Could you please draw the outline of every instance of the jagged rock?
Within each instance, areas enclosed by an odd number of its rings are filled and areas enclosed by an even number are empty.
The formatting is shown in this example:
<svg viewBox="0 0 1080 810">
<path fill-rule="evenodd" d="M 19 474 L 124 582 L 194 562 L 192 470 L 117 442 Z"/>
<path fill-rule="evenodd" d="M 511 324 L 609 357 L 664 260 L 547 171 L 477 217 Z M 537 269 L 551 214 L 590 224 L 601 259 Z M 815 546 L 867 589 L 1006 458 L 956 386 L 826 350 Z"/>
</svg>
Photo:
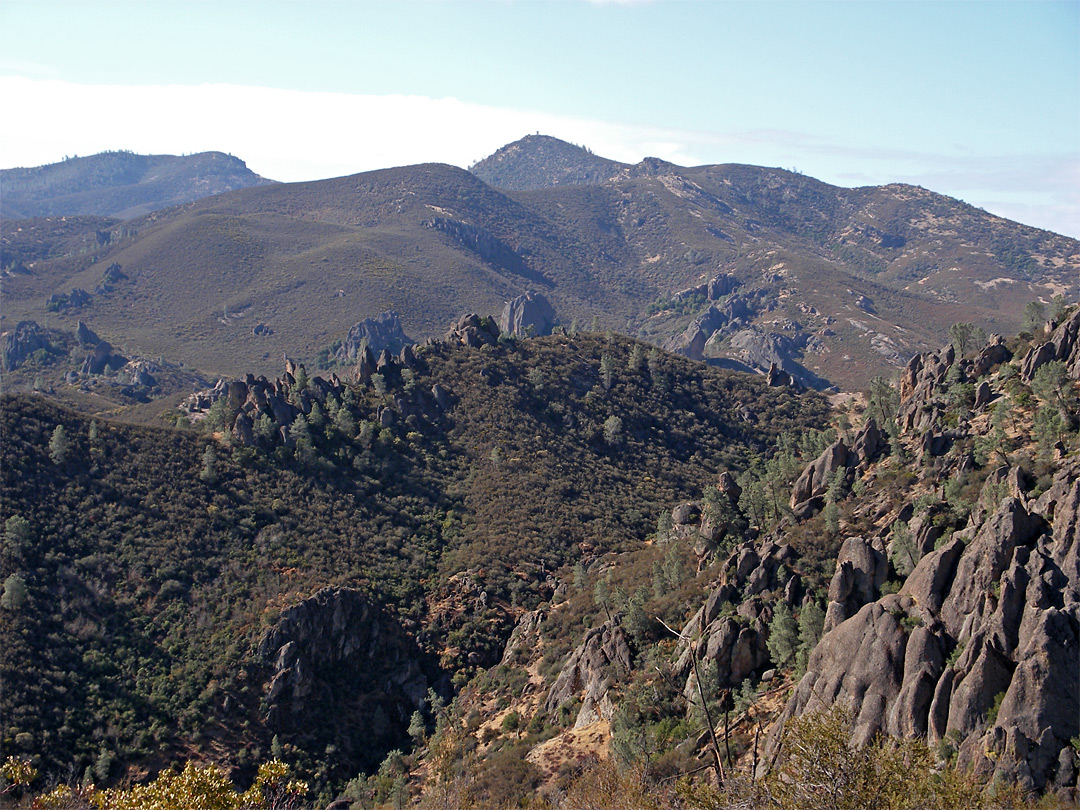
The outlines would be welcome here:
<svg viewBox="0 0 1080 810">
<path fill-rule="evenodd" d="M 439 409 L 445 412 L 450 410 L 453 404 L 450 393 L 446 388 L 438 384 L 434 384 L 431 389 L 431 393 L 434 400 Z"/>
<path fill-rule="evenodd" d="M 357 382 L 363 385 L 367 385 L 370 381 L 372 376 L 377 370 L 375 357 L 370 347 L 365 347 L 358 353 L 357 362 L 352 373 L 352 378 Z"/>
<path fill-rule="evenodd" d="M 945 667 L 944 640 L 938 635 L 922 625 L 912 629 L 905 651 L 902 687 L 889 713 L 886 730 L 894 736 L 926 738 L 929 728 L 929 717 L 937 682 Z"/>
<path fill-rule="evenodd" d="M 708 283 L 706 295 L 710 301 L 715 301 L 733 292 L 740 284 L 739 280 L 734 275 L 726 273 L 721 273 L 716 276 Z"/>
<path fill-rule="evenodd" d="M 1012 354 L 1005 345 L 1003 337 L 997 334 L 992 334 L 981 351 L 973 366 L 973 373 L 975 377 L 980 377 L 986 374 L 994 367 L 1008 361 L 1012 358 Z"/>
<path fill-rule="evenodd" d="M 813 462 L 806 467 L 794 484 L 790 504 L 792 508 L 813 498 L 824 495 L 828 490 L 835 472 L 846 467 L 848 460 L 848 449 L 841 438 L 833 443 Z"/>
<path fill-rule="evenodd" d="M 241 413 L 236 418 L 232 430 L 233 437 L 242 445 L 250 447 L 255 445 L 256 441 L 253 429 L 253 423 L 250 417 L 245 413 Z"/>
<path fill-rule="evenodd" d="M 937 614 L 940 610 L 951 583 L 955 577 L 956 565 L 965 548 L 965 538 L 955 533 L 951 540 L 939 549 L 927 554 L 918 562 L 899 593 L 909 596 L 918 604 L 923 606 L 933 614 Z"/>
<path fill-rule="evenodd" d="M 863 606 L 877 598 L 888 573 L 888 564 L 881 538 L 868 541 L 861 537 L 850 537 L 843 543 L 837 558 L 836 570 L 830 584 L 824 631 L 828 631 L 859 611 Z"/>
<path fill-rule="evenodd" d="M 632 660 L 628 640 L 621 626 L 622 614 L 617 614 L 602 625 L 589 630 L 582 641 L 566 660 L 557 679 L 549 691 L 544 704 L 544 711 L 548 713 L 556 711 L 558 707 L 576 697 L 589 698 L 588 708 L 584 702 L 575 723 L 575 729 L 594 721 L 590 717 L 605 696 L 609 680 L 609 668 L 625 674 L 630 672 Z"/>
<path fill-rule="evenodd" d="M 546 615 L 543 610 L 533 610 L 525 613 L 518 619 L 504 648 L 503 655 L 501 661 L 502 665 L 511 665 L 520 657 L 530 658 L 535 650 L 540 636 L 540 630 Z"/>
<path fill-rule="evenodd" d="M 955 351 L 951 344 L 935 353 L 914 355 L 900 375 L 898 388 L 901 402 L 897 418 L 901 433 L 921 432 L 932 429 L 937 424 L 938 414 L 932 403 L 934 393 L 944 381 L 949 369 L 955 360 Z"/>
<path fill-rule="evenodd" d="M 683 334 L 673 337 L 664 347 L 698 361 L 704 359 L 704 349 L 709 340 L 720 331 L 732 327 L 753 316 L 753 311 L 748 302 L 741 296 L 736 295 L 722 305 L 711 305 L 703 312 L 694 318 Z"/>
<path fill-rule="evenodd" d="M 735 478 L 730 471 L 725 470 L 720 473 L 717 482 L 717 487 L 718 491 L 726 496 L 733 505 L 737 505 L 742 493 L 742 489 L 737 483 Z"/>
<path fill-rule="evenodd" d="M 121 265 L 117 263 L 113 263 L 104 272 L 98 285 L 95 289 L 95 294 L 106 294 L 111 292 L 113 287 L 121 281 L 129 278 L 124 272 L 123 274 Z"/>
<path fill-rule="evenodd" d="M 77 324 L 76 332 L 76 336 L 81 346 L 86 347 L 97 346 L 102 340 L 80 319 Z"/>
<path fill-rule="evenodd" d="M 976 389 L 974 405 L 974 409 L 978 411 L 985 407 L 993 399 L 993 394 L 990 386 L 987 381 L 982 381 Z"/>
<path fill-rule="evenodd" d="M 335 357 L 342 363 L 357 362 L 366 347 L 373 353 L 379 353 L 386 349 L 397 354 L 404 346 L 413 342 L 405 335 L 398 313 L 389 309 L 372 318 L 365 318 L 353 326 L 335 353 Z"/>
<path fill-rule="evenodd" d="M 1015 546 L 1032 542 L 1044 529 L 1045 523 L 1040 516 L 1029 514 L 1016 498 L 1006 498 L 998 509 L 981 527 L 957 563 L 953 586 L 941 607 L 940 616 L 949 635 L 962 641 L 971 636 L 974 617 L 982 614 L 987 607 L 987 593 L 992 584 L 998 582 L 1010 560 Z"/>
<path fill-rule="evenodd" d="M 779 743 L 780 728 L 793 716 L 838 703 L 853 708 L 853 740 L 860 745 L 869 742 L 875 734 L 885 730 L 890 708 L 899 696 L 903 682 L 905 654 L 908 637 L 894 612 L 902 613 L 900 597 L 893 595 L 863 607 L 857 614 L 825 634 L 810 656 L 806 675 L 800 681 L 766 744 L 766 762 Z"/>
<path fill-rule="evenodd" d="M 769 369 L 766 375 L 766 382 L 769 387 L 790 387 L 798 389 L 801 388 L 790 374 L 780 368 L 774 362 L 770 364 Z"/>
<path fill-rule="evenodd" d="M 506 303 L 498 321 L 498 326 L 502 333 L 521 336 L 542 335 L 549 335 L 556 322 L 556 312 L 546 297 L 537 292 L 529 291 L 524 294 L 512 299 Z"/>
<path fill-rule="evenodd" d="M 1020 375 L 1025 382 L 1030 382 L 1038 369 L 1047 363 L 1057 359 L 1057 349 L 1050 341 L 1031 347 L 1021 362 Z"/>
<path fill-rule="evenodd" d="M 47 350 L 50 346 L 47 336 L 40 326 L 34 321 L 22 321 L 17 324 L 15 328 L 0 335 L 0 359 L 3 371 L 12 371 L 19 367 L 33 352 L 43 349 Z"/>
<path fill-rule="evenodd" d="M 701 516 L 701 510 L 699 504 L 692 502 L 687 502 L 678 505 L 672 511 L 672 521 L 675 526 L 684 526 L 692 524 L 698 521 Z"/>
<path fill-rule="evenodd" d="M 160 372 L 160 368 L 154 363 L 145 360 L 137 359 L 128 362 L 118 373 L 118 381 L 140 387 L 151 388 L 157 385 L 157 379 L 152 375 L 155 371 Z"/>
<path fill-rule="evenodd" d="M 476 348 L 486 344 L 495 344 L 499 336 L 499 328 L 494 319 L 473 314 L 468 314 L 460 318 L 452 324 L 445 337 L 447 343 L 458 344 Z"/>
<path fill-rule="evenodd" d="M 346 588 L 327 588 L 283 611 L 274 625 L 264 633 L 257 647 L 257 654 L 270 670 L 266 686 L 266 722 L 275 731 L 291 731 L 310 721 L 315 712 L 360 724 L 365 730 L 363 743 L 377 755 L 399 739 L 413 710 L 421 708 L 429 685 L 424 656 L 412 639 L 358 590 Z M 369 760 L 372 754 L 359 752 Z"/>
<path fill-rule="evenodd" d="M 879 428 L 875 418 L 870 417 L 856 435 L 851 448 L 852 452 L 854 465 L 863 468 L 877 459 L 888 447 L 888 438 Z"/>
<path fill-rule="evenodd" d="M 998 468 L 987 477 L 986 492 L 1005 484 L 1011 493 L 991 510 L 973 510 L 969 524 L 936 550 L 930 550 L 930 516 L 911 521 L 912 532 L 925 553 L 899 593 L 868 604 L 844 622 L 839 615 L 828 618 L 825 635 L 811 656 L 808 669 L 781 718 L 839 701 L 854 709 L 856 742 L 881 729 L 895 735 L 926 737 L 932 744 L 951 734 L 959 746 L 959 762 L 988 778 L 996 772 L 1030 790 L 1072 785 L 1076 777 L 1070 761 L 1062 762 L 1060 753 L 1080 730 L 1080 668 L 1075 666 L 1080 645 L 1080 562 L 1077 557 L 1077 526 L 1080 519 L 1080 461 L 1073 461 L 1057 472 L 1050 488 L 1036 500 L 1024 500 L 1032 484 L 1021 468 Z M 856 590 L 855 566 L 843 560 L 855 551 L 845 542 L 829 594 L 834 601 Z M 986 714 L 995 703 L 1001 703 L 996 721 L 987 727 Z M 907 637 L 899 618 L 915 619 Z M 955 662 L 946 668 L 945 655 L 956 647 Z M 766 746 L 766 756 L 776 745 L 775 733 Z"/>
<path fill-rule="evenodd" d="M 113 353 L 113 347 L 106 341 L 101 341 L 94 349 L 92 353 L 85 358 L 82 370 L 82 375 L 97 374 L 104 374 L 108 368 L 119 368 L 127 364 L 127 359 L 120 355 Z"/>
</svg>

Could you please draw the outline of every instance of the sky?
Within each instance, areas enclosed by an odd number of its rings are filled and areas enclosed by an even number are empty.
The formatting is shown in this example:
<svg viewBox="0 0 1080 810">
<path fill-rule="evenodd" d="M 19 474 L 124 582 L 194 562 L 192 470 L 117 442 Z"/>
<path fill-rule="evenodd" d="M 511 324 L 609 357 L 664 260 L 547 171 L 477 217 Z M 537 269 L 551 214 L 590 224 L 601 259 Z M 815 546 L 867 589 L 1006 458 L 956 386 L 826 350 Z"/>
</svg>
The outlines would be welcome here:
<svg viewBox="0 0 1080 810">
<path fill-rule="evenodd" d="M 914 183 L 1031 225 L 1080 238 L 1080 0 L 963 0 L 760 1 L 694 0 L 402 0 L 378 2 L 191 0 L 0 0 L 0 168 L 38 165 L 112 149 L 183 155 L 212 149 L 235 154 L 261 175 L 290 183 L 435 160 L 466 167 L 508 143 L 536 131 L 586 146 L 599 155 L 631 163 L 653 155 L 681 165 L 745 163 L 794 169 L 838 186 Z"/>
</svg>

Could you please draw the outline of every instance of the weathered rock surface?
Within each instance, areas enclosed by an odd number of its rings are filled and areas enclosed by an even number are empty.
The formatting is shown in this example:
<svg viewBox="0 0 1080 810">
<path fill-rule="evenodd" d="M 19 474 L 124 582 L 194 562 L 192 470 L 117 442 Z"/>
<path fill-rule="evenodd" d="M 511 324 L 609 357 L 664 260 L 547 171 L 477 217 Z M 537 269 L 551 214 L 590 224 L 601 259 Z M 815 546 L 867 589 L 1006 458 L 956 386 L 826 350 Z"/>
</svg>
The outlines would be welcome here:
<svg viewBox="0 0 1080 810">
<path fill-rule="evenodd" d="M 396 623 L 370 603 L 361 592 L 350 588 L 327 588 L 283 611 L 275 624 L 263 634 L 256 653 L 269 669 L 265 698 L 267 726 L 280 733 L 303 735 L 305 727 L 321 718 L 334 718 L 333 727 L 339 729 L 337 744 L 345 754 L 363 761 L 377 761 L 385 751 L 401 743 L 411 712 L 421 707 L 429 685 L 429 664 L 417 645 Z M 363 735 L 353 734 L 355 728 L 363 728 Z"/>
<path fill-rule="evenodd" d="M 830 588 L 825 632 L 781 719 L 839 702 L 854 711 L 856 741 L 865 742 L 878 732 L 925 738 L 933 745 L 947 736 L 959 751 L 959 762 L 983 775 L 1015 781 L 1028 791 L 1075 787 L 1078 773 L 1069 741 L 1080 731 L 1080 459 L 1065 457 L 1044 493 L 1031 498 L 1033 479 L 1022 467 L 1003 467 L 987 472 L 982 494 L 970 509 L 967 525 L 944 540 L 929 514 L 910 521 L 909 531 L 921 557 L 897 594 L 878 597 L 889 568 L 879 540 L 846 539 Z M 972 379 L 1008 359 L 1007 348 L 992 340 L 975 361 L 957 359 L 951 348 L 913 358 L 901 376 L 899 420 L 902 433 L 929 454 L 949 452 L 949 446 L 968 437 L 968 425 L 941 431 L 939 388 Z M 1047 361 L 1075 362 L 1080 319 L 1075 315 L 1029 351 L 1021 365 L 1021 377 L 1030 377 Z M 843 452 L 835 445 L 802 474 L 791 502 L 819 495 L 830 471 L 841 469 Z M 946 460 L 958 475 L 974 468 L 970 456 L 951 455 Z M 780 722 L 766 747 L 774 751 Z"/>
<path fill-rule="evenodd" d="M 499 318 L 498 325 L 502 333 L 524 336 L 538 336 L 550 334 L 556 323 L 556 312 L 546 297 L 537 292 L 529 291 L 522 295 L 514 298 L 506 303 Z"/>
<path fill-rule="evenodd" d="M 811 500 L 825 495 L 837 471 L 846 471 L 849 453 L 848 449 L 841 438 L 831 445 L 813 462 L 806 467 L 794 484 L 790 502 L 792 508 Z"/>
<path fill-rule="evenodd" d="M 4 371 L 11 371 L 21 366 L 32 353 L 41 349 L 48 349 L 50 344 L 44 330 L 34 321 L 21 321 L 13 329 L 0 334 L 0 367 Z"/>
<path fill-rule="evenodd" d="M 453 323 L 444 338 L 448 343 L 464 345 L 476 348 L 486 344 L 496 343 L 499 336 L 499 327 L 493 318 L 480 316 L 475 314 L 468 314 L 460 318 Z"/>
<path fill-rule="evenodd" d="M 365 347 L 376 355 L 385 349 L 395 353 L 400 352 L 405 346 L 413 342 L 405 335 L 398 313 L 388 310 L 374 317 L 365 318 L 352 327 L 334 355 L 340 362 L 347 363 L 357 362 L 362 354 Z"/>
<path fill-rule="evenodd" d="M 621 626 L 622 614 L 617 614 L 603 624 L 588 631 L 582 641 L 565 662 L 558 677 L 549 691 L 543 707 L 548 714 L 577 697 L 582 701 L 574 728 L 580 728 L 602 718 L 609 719 L 614 707 L 607 694 L 613 675 L 625 675 L 631 671 L 632 658 L 628 640 Z"/>
</svg>

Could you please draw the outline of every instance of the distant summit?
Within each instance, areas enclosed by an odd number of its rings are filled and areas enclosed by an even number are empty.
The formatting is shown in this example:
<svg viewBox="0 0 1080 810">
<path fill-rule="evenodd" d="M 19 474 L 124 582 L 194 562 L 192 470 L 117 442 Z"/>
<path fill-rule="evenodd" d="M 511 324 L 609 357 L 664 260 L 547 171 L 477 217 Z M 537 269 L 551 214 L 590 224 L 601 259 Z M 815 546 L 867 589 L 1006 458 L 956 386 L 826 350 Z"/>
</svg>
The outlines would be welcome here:
<svg viewBox="0 0 1080 810">
<path fill-rule="evenodd" d="M 469 171 L 489 185 L 506 190 L 529 190 L 559 186 L 582 185 L 599 185 L 612 179 L 627 167 L 621 163 L 595 155 L 586 148 L 574 145 L 553 137 L 542 135 L 530 135 L 503 147 L 471 167 Z"/>
<path fill-rule="evenodd" d="M 252 172 L 241 159 L 219 152 L 206 152 L 189 156 L 141 155 L 124 151 L 112 151 L 33 168 L 0 169 L 0 185 L 3 189 L 0 217 L 14 219 L 43 216 L 93 215 L 129 219 L 161 209 L 229 191 L 274 182 Z"/>
</svg>

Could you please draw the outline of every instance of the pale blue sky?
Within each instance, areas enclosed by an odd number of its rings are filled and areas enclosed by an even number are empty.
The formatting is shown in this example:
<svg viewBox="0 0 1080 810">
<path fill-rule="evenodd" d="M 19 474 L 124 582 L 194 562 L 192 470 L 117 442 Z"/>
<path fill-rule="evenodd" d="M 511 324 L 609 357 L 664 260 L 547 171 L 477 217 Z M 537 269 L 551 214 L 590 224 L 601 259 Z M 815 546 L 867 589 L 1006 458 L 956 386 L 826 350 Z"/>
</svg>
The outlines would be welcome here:
<svg viewBox="0 0 1080 810">
<path fill-rule="evenodd" d="M 146 152 L 230 151 L 260 173 L 281 180 L 310 179 L 432 159 L 465 166 L 524 133 L 539 131 L 589 146 L 598 153 L 633 163 L 650 154 L 686 164 L 736 162 L 784 166 L 840 185 L 912 182 L 1041 227 L 1080 237 L 1080 2 L 724 2 L 664 0 L 621 2 L 489 0 L 408 2 L 217 2 L 0 0 L 0 98 L 7 122 L 0 136 L 0 166 L 32 165 L 113 147 Z"/>
</svg>

